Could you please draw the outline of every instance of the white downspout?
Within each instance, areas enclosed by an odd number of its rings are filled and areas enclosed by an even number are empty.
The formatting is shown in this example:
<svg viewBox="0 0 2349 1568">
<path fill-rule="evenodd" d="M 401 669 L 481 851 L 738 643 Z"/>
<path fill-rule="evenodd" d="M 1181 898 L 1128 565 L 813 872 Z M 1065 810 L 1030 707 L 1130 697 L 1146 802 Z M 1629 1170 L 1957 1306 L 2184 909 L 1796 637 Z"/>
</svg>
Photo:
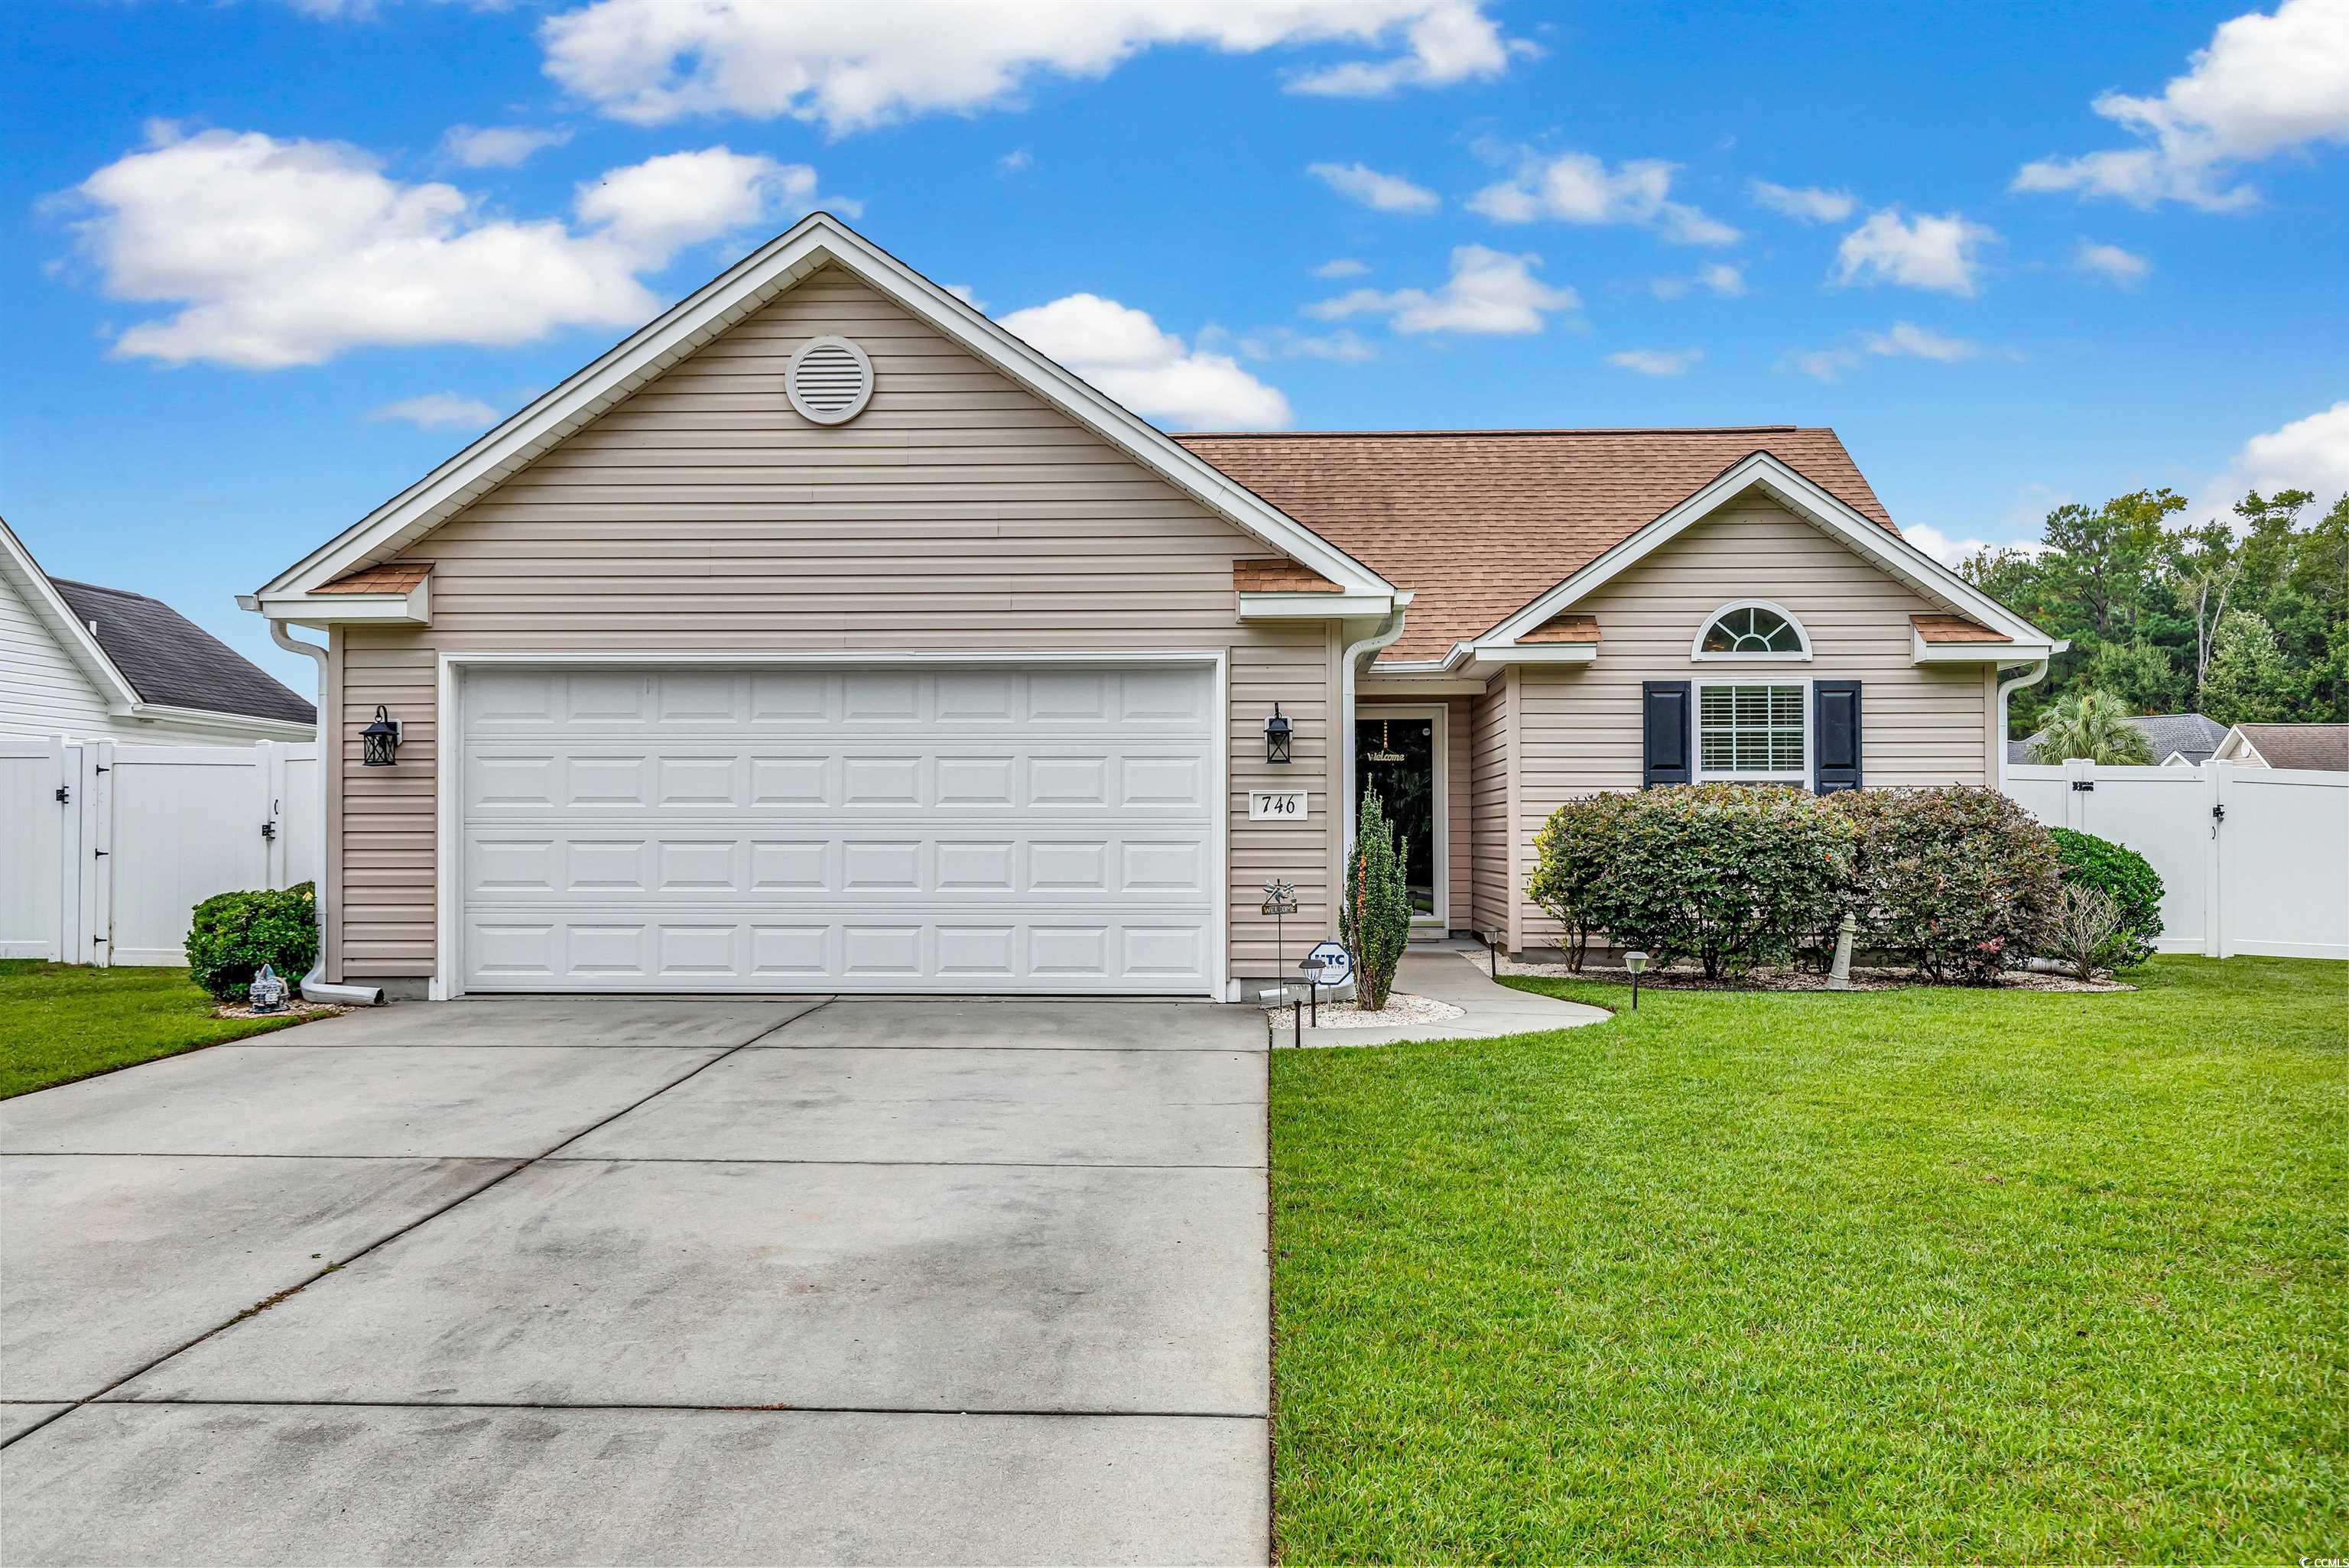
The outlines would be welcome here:
<svg viewBox="0 0 2349 1568">
<path fill-rule="evenodd" d="M 301 995 L 309 1002 L 344 1006 L 378 1006 L 384 1002 L 381 987 L 326 983 L 324 976 L 328 913 L 335 892 L 334 868 L 328 855 L 328 748 L 330 741 L 326 725 L 328 649 L 290 637 L 283 623 L 271 618 L 268 624 L 272 640 L 282 648 L 307 655 L 317 665 L 319 690 L 316 769 L 318 780 L 316 882 L 317 957 L 300 983 Z"/>
<path fill-rule="evenodd" d="M 1405 614 L 1405 606 L 1397 603 L 1381 623 L 1378 630 L 1346 648 L 1341 663 L 1338 733 L 1331 739 L 1338 746 L 1340 761 L 1340 799 L 1335 804 L 1343 822 L 1340 865 L 1334 869 L 1333 881 L 1341 886 L 1354 842 L 1357 817 L 1355 807 L 1355 729 L 1357 661 L 1366 654 L 1374 657 L 1377 651 L 1392 645 L 1402 634 Z"/>
<path fill-rule="evenodd" d="M 2039 659 L 2023 674 L 2003 681 L 1998 686 L 1996 696 L 1996 731 L 1997 786 L 2001 793 L 2006 793 L 2008 776 L 2008 703 L 2011 693 L 2037 684 L 2047 676 L 2052 663 L 2052 656 Z"/>
</svg>

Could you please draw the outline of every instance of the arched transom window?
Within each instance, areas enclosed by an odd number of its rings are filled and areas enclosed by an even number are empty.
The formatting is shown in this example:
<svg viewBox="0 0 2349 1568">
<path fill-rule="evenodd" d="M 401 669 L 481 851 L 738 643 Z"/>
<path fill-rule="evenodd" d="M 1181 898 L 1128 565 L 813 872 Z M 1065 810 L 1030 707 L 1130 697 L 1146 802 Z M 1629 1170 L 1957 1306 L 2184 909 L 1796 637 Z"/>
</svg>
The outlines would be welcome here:
<svg viewBox="0 0 2349 1568">
<path fill-rule="evenodd" d="M 1691 655 L 1698 659 L 1745 659 L 1808 660 L 1811 651 L 1804 629 L 1786 611 L 1774 604 L 1759 601 L 1735 603 L 1716 612 L 1695 640 Z"/>
</svg>

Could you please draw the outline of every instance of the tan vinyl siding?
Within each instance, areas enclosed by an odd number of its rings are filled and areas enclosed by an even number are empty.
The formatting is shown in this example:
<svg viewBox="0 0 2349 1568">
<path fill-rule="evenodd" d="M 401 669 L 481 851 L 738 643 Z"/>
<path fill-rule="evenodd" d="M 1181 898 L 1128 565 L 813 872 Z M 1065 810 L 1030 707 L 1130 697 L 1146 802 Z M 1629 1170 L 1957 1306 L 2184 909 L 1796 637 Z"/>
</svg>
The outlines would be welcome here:
<svg viewBox="0 0 2349 1568">
<path fill-rule="evenodd" d="M 1581 667 L 1522 666 L 1522 774 L 1514 839 L 1520 871 L 1530 867 L 1532 835 L 1563 799 L 1599 789 L 1637 789 L 1641 783 L 1640 683 L 1647 680 L 1795 677 L 1863 681 L 1863 777 L 1872 786 L 1995 783 L 1987 770 L 1991 676 L 1980 665 L 1914 665 L 1909 614 L 1942 610 L 1813 527 L 1774 507 L 1756 502 L 1699 524 L 1573 607 L 1596 615 L 1603 637 L 1597 662 Z M 1811 663 L 1693 661 L 1691 643 L 1714 610 L 1741 599 L 1765 599 L 1792 612 L 1810 634 Z M 1517 909 L 1529 944 L 1556 942 L 1557 926 L 1522 901 Z"/>
<path fill-rule="evenodd" d="M 1328 627 L 1317 622 L 1262 630 L 1237 624 L 1231 563 L 1268 550 L 846 274 L 825 270 L 782 295 L 456 515 L 406 552 L 434 562 L 431 628 L 356 627 L 336 634 L 347 791 L 340 831 L 347 885 L 336 958 L 349 977 L 422 976 L 433 967 L 435 660 L 437 651 L 1223 651 L 1228 657 L 1232 816 L 1228 841 L 1234 973 L 1268 972 L 1276 959 L 1258 885 L 1277 875 L 1297 882 L 1305 911 L 1288 923 L 1291 948 L 1328 927 L 1331 674 Z M 781 391 L 784 363 L 802 341 L 825 332 L 853 336 L 873 358 L 876 387 L 867 412 L 838 429 L 815 427 L 792 413 Z M 381 701 L 409 727 L 395 774 L 357 769 L 356 735 Z M 1245 790 L 1252 784 L 1309 787 L 1313 816 L 1304 824 L 1249 824 Z M 1276 696 L 1296 725 L 1294 766 L 1268 769 L 1261 728 Z"/>
<path fill-rule="evenodd" d="M 1472 716 L 1470 733 L 1472 755 L 1468 797 L 1471 812 L 1472 917 L 1475 929 L 1486 934 L 1506 931 L 1511 895 L 1509 874 L 1510 839 L 1508 821 L 1510 754 L 1514 737 L 1510 717 L 1510 689 L 1506 680 L 1495 680 L 1485 695 L 1469 699 Z"/>
</svg>

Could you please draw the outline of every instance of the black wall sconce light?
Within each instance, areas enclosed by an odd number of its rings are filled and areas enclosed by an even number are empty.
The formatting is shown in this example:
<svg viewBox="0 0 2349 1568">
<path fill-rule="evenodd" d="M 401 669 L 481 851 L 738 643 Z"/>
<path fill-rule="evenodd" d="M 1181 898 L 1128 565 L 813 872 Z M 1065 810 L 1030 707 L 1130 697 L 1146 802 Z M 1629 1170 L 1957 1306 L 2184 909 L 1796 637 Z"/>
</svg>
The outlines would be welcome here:
<svg viewBox="0 0 2349 1568">
<path fill-rule="evenodd" d="M 1276 702 L 1274 714 L 1266 721 L 1267 761 L 1271 764 L 1288 764 L 1291 760 L 1292 722 L 1280 713 L 1279 707 Z"/>
<path fill-rule="evenodd" d="M 385 707 L 378 705 L 374 721 L 362 731 L 362 765 L 370 768 L 393 766 L 400 738 L 400 723 L 388 719 Z"/>
</svg>

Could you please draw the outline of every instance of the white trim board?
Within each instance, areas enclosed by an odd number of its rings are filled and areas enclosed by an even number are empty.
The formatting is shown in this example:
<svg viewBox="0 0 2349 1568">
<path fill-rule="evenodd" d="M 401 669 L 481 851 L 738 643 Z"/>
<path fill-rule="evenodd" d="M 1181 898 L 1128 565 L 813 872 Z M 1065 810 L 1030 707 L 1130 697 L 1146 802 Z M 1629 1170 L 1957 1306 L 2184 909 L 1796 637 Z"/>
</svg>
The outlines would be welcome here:
<svg viewBox="0 0 2349 1568">
<path fill-rule="evenodd" d="M 1211 667 L 1216 708 L 1214 759 L 1217 808 L 1212 814 L 1212 858 L 1222 882 L 1214 905 L 1214 946 L 1207 995 L 1220 999 L 1230 995 L 1230 905 L 1231 728 L 1228 650 L 971 651 L 643 652 L 621 649 L 550 653 L 518 651 L 471 652 L 440 650 L 436 660 L 435 940 L 428 999 L 443 1002 L 463 995 L 460 850 L 462 842 L 462 671 L 467 667 L 497 665 L 617 667 L 711 665 L 743 668 L 791 665 L 845 668 L 901 665 L 926 666 L 1174 664 Z"/>
<path fill-rule="evenodd" d="M 826 213 L 817 211 L 775 238 L 264 585 L 254 595 L 273 617 L 300 620 L 298 606 L 286 603 L 356 568 L 391 557 L 636 389 L 822 267 L 839 266 L 1259 542 L 1339 583 L 1347 593 L 1392 600 L 1392 585 L 1061 366 Z"/>
</svg>

